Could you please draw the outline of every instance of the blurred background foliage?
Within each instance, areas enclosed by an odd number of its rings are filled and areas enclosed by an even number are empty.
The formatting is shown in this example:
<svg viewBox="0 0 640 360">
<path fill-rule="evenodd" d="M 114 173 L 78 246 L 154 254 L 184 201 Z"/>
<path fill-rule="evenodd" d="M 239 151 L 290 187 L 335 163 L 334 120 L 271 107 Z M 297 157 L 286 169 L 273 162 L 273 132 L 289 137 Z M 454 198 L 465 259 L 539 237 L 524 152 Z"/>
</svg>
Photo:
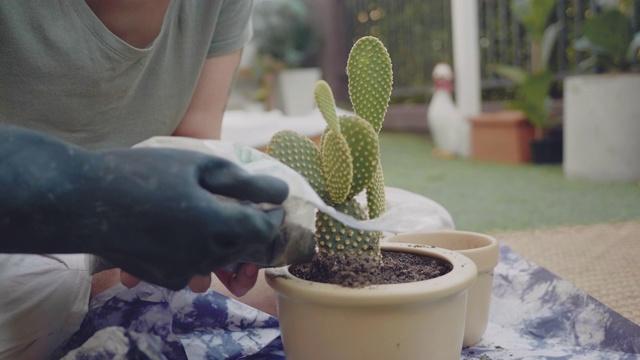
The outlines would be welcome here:
<svg viewBox="0 0 640 360">
<path fill-rule="evenodd" d="M 423 103 L 429 99 L 431 86 L 431 71 L 438 62 L 452 63 L 451 0 L 343 0 L 342 4 L 346 31 L 344 38 L 346 48 L 350 48 L 357 39 L 366 35 L 378 36 L 386 45 L 394 62 L 394 103 L 412 102 Z M 497 64 L 530 67 L 530 45 L 524 29 L 509 11 L 510 0 L 478 0 L 479 13 L 479 41 L 481 61 L 482 95 L 484 101 L 502 100 L 512 97 L 514 84 L 510 80 L 497 76 L 492 69 Z M 550 59 L 549 68 L 554 74 L 555 81 L 550 94 L 555 98 L 562 98 L 562 78 L 577 71 L 577 66 L 587 55 L 576 51 L 573 45 L 582 35 L 581 28 L 585 20 L 593 16 L 616 0 L 558 0 L 549 18 L 549 23 L 560 22 L 563 28 Z M 640 10 L 639 2 L 632 0 L 620 0 L 631 13 L 637 27 Z"/>
<path fill-rule="evenodd" d="M 425 91 L 430 81 L 432 68 L 439 62 L 452 63 L 451 16 L 450 0 L 408 1 L 386 0 L 371 1 L 355 0 L 344 0 L 347 29 L 347 35 L 345 39 L 352 43 L 362 36 L 371 35 L 378 37 L 387 47 L 394 64 L 394 102 L 424 102 L 427 92 Z"/>
</svg>

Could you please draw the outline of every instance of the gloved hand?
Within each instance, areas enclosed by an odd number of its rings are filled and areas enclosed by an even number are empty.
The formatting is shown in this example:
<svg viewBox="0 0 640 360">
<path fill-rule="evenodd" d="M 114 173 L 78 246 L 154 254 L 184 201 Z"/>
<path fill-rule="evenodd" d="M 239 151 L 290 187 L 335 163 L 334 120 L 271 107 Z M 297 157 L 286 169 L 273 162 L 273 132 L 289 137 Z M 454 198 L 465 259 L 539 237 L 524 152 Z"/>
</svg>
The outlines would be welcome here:
<svg viewBox="0 0 640 360">
<path fill-rule="evenodd" d="M 289 194 L 286 183 L 274 177 L 250 175 L 237 165 L 223 159 L 189 151 L 149 148 L 91 152 L 41 134 L 15 127 L 0 126 L 0 251 L 31 253 L 93 253 L 113 263 L 124 270 L 147 281 L 173 289 L 183 288 L 194 274 L 209 274 L 214 269 L 242 260 L 254 258 L 250 254 L 274 251 L 273 240 L 282 223 L 282 217 L 267 213 L 256 206 L 247 206 L 228 198 L 256 203 L 281 204 Z"/>
</svg>

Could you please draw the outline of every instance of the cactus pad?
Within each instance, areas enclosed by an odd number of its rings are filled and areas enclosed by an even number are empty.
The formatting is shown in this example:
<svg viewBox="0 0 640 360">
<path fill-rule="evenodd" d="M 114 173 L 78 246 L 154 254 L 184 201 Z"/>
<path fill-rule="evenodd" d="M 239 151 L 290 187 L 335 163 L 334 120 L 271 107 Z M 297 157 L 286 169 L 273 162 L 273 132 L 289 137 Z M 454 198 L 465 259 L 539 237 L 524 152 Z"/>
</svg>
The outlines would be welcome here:
<svg viewBox="0 0 640 360">
<path fill-rule="evenodd" d="M 378 137 L 390 98 L 392 82 L 391 62 L 387 50 L 378 39 L 369 36 L 359 39 L 350 51 L 347 67 L 349 82 L 349 92 L 355 116 L 338 116 L 332 92 L 327 82 L 319 81 L 314 90 L 314 97 L 321 113 L 328 125 L 322 135 L 320 150 L 309 138 L 291 131 L 282 131 L 273 136 L 267 148 L 267 153 L 304 176 L 324 202 L 332 206 L 337 210 L 360 220 L 378 217 L 385 211 L 385 191 L 381 164 Z M 353 229 L 321 212 L 316 213 L 316 233 L 319 251 L 323 254 L 329 255 L 341 252 L 346 256 L 367 254 L 380 261 L 379 239 L 382 233 Z M 368 214 L 354 197 L 366 189 Z"/>
<path fill-rule="evenodd" d="M 340 203 L 345 201 L 350 191 L 353 174 L 353 162 L 347 141 L 342 134 L 330 130 L 323 136 L 321 147 L 321 164 L 326 183 L 332 203 Z"/>
<path fill-rule="evenodd" d="M 350 52 L 347 67 L 347 74 L 349 78 L 349 93 L 352 105 L 356 114 L 371 123 L 376 132 L 380 131 L 386 112 L 390 98 L 393 80 L 391 60 L 385 47 L 376 37 L 367 36 L 360 39 L 355 43 Z"/>
<path fill-rule="evenodd" d="M 366 191 L 366 195 L 370 218 L 375 218 L 379 216 L 386 211 L 386 202 L 385 195 L 384 180 L 382 168 L 380 164 L 378 163 L 375 174 Z"/>
<path fill-rule="evenodd" d="M 356 116 L 341 116 L 340 119 L 342 131 L 344 136 L 347 140 L 353 162 L 353 173 L 349 198 L 355 196 L 364 190 L 371 181 L 376 171 L 379 155 L 379 146 L 377 134 L 371 125 L 364 120 Z"/>
<path fill-rule="evenodd" d="M 320 251 L 329 254 L 342 251 L 358 255 L 366 252 L 379 258 L 379 233 L 351 228 L 323 213 L 319 211 L 316 216 L 316 234 Z M 355 199 L 351 199 L 340 204 L 334 205 L 335 209 L 360 220 L 364 220 L 368 218 L 365 211 Z"/>
<path fill-rule="evenodd" d="M 332 91 L 327 82 L 323 80 L 319 80 L 315 86 L 314 92 L 314 96 L 317 106 L 328 125 L 328 127 L 337 133 L 341 133 L 340 126 L 336 112 L 336 107 Z"/>
<path fill-rule="evenodd" d="M 323 177 L 319 158 L 320 152 L 316 145 L 308 138 L 293 131 L 286 130 L 276 133 L 271 139 L 266 149 L 267 154 L 275 158 L 305 177 L 316 192 L 326 203 L 329 198 L 329 194 Z"/>
</svg>

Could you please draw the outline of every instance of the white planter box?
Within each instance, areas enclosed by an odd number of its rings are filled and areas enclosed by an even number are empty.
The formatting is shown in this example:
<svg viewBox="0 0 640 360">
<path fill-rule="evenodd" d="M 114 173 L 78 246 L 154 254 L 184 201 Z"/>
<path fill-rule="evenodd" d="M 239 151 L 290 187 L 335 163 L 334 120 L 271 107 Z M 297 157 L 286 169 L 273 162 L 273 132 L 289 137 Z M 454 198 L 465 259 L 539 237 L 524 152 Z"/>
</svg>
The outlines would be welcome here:
<svg viewBox="0 0 640 360">
<path fill-rule="evenodd" d="M 598 74 L 567 77 L 564 83 L 564 156 L 563 167 L 565 176 L 572 180 L 627 182 L 640 181 L 640 74 Z"/>
<path fill-rule="evenodd" d="M 311 112 L 315 106 L 314 93 L 314 88 L 317 81 L 321 79 L 321 70 L 318 68 L 303 68 L 299 69 L 289 69 L 281 71 L 278 76 L 276 90 L 277 107 L 286 115 L 291 116 L 296 116 L 305 115 Z"/>
</svg>

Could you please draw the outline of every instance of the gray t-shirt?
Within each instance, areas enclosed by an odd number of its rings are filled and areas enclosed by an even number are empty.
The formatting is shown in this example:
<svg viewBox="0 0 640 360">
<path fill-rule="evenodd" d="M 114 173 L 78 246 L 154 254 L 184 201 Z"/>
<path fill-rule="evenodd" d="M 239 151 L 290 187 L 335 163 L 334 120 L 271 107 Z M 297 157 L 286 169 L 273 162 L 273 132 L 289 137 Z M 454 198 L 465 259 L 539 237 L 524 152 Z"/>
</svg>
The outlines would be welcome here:
<svg viewBox="0 0 640 360">
<path fill-rule="evenodd" d="M 186 110 L 195 89 L 196 83 L 206 58 L 231 52 L 242 48 L 251 37 L 250 15 L 253 0 L 172 0 L 166 12 L 162 28 L 157 38 L 145 49 L 132 47 L 109 31 L 83 0 L 1 0 L 0 5 L 0 122 L 22 126 L 46 132 L 76 144 L 93 149 L 127 147 L 153 136 L 169 135 L 174 131 Z"/>
</svg>

